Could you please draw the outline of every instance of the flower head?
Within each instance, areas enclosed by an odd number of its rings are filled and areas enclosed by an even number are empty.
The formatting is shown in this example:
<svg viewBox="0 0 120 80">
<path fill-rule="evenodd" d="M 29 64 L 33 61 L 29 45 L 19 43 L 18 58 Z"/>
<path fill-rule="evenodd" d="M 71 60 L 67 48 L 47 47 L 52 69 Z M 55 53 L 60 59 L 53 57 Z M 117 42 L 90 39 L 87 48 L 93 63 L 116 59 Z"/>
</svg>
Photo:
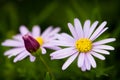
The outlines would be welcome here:
<svg viewBox="0 0 120 80">
<path fill-rule="evenodd" d="M 57 50 L 61 48 L 53 44 L 53 41 L 56 40 L 56 36 L 54 35 L 58 34 L 58 33 L 60 30 L 60 28 L 57 28 L 53 29 L 52 27 L 48 27 L 43 33 L 42 35 L 41 32 L 41 31 L 39 26 L 35 26 L 32 28 L 32 32 L 29 31 L 25 26 L 21 26 L 20 29 L 20 33 L 22 33 L 14 36 L 13 35 L 13 39 L 9 39 L 4 41 L 2 44 L 4 46 L 13 47 L 13 48 L 5 52 L 4 55 L 7 55 L 9 58 L 13 56 L 16 56 L 14 60 L 14 62 L 20 61 L 21 60 L 27 57 L 28 56 L 30 57 L 30 61 L 32 62 L 35 61 L 35 57 L 36 58 L 32 53 L 37 51 L 40 48 L 42 52 L 42 54 L 45 54 L 46 52 L 46 48 L 52 49 L 55 50 Z"/>
<path fill-rule="evenodd" d="M 81 68 L 82 71 L 90 70 L 92 66 L 94 69 L 96 66 L 96 62 L 94 58 L 94 57 L 98 58 L 102 60 L 105 60 L 105 57 L 101 54 L 108 54 L 110 53 L 106 50 L 114 50 L 114 47 L 107 45 L 105 44 L 107 43 L 115 41 L 115 38 L 109 38 L 98 41 L 95 41 L 96 37 L 97 38 L 104 32 L 109 28 L 105 26 L 107 22 L 105 21 L 101 23 L 98 27 L 97 29 L 98 21 L 96 21 L 92 24 L 90 26 L 90 20 L 86 20 L 82 29 L 82 26 L 79 20 L 77 18 L 75 19 L 74 20 L 74 28 L 73 25 L 70 23 L 68 23 L 68 26 L 73 37 L 72 37 L 69 35 L 65 33 L 60 33 L 62 34 L 58 35 L 58 41 L 55 41 L 55 45 L 56 44 L 60 46 L 66 47 L 66 48 L 56 51 L 51 54 L 50 53 L 51 59 L 62 59 L 68 57 L 69 57 L 65 63 L 63 64 L 62 69 L 63 70 L 65 70 L 78 56 L 78 59 L 77 64 L 79 68 Z"/>
</svg>

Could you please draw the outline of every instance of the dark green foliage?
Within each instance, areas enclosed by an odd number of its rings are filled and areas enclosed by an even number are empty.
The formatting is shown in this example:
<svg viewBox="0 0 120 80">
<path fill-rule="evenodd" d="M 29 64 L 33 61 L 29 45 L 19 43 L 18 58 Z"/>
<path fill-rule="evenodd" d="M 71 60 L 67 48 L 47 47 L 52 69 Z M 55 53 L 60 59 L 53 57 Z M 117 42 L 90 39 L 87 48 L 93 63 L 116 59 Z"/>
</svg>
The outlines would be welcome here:
<svg viewBox="0 0 120 80">
<path fill-rule="evenodd" d="M 34 62 L 33 63 L 29 61 L 28 57 L 20 62 L 14 63 L 13 62 L 14 57 L 13 57 L 9 59 L 5 56 L 4 57 L 4 52 L 11 48 L 0 46 L 0 80 L 120 80 L 120 48 L 120 5 L 120 1 L 118 0 L 67 0 L 16 0 L 0 0 L 0 43 L 4 41 L 5 39 L 12 38 L 12 36 L 18 33 L 19 33 L 19 26 L 22 25 L 26 25 L 31 31 L 32 26 L 35 25 L 40 25 L 43 31 L 44 30 L 49 26 L 52 25 L 52 26 L 57 27 L 57 26 L 61 27 L 61 32 L 63 32 L 70 33 L 66 23 L 71 22 L 72 24 L 75 17 L 79 18 L 82 23 L 83 24 L 86 19 L 90 19 L 92 23 L 93 22 L 97 19 L 100 23 L 103 21 L 107 21 L 107 25 L 109 28 L 98 40 L 108 37 L 115 37 L 117 40 L 109 45 L 111 45 L 115 47 L 115 51 L 110 51 L 111 55 L 106 55 L 106 60 L 104 61 L 99 60 L 95 58 L 97 63 L 97 68 L 93 69 L 93 67 L 90 71 L 84 72 L 82 72 L 77 66 L 77 60 L 75 61 L 64 71 L 63 72 L 61 68 L 66 59 L 58 60 L 50 60 L 50 56 L 49 55 L 52 51 L 48 50 L 48 53 L 45 55 L 41 55 L 49 67 L 51 71 L 54 76 L 54 79 L 52 78 L 51 73 L 49 73 L 42 61 L 39 58 Z"/>
</svg>

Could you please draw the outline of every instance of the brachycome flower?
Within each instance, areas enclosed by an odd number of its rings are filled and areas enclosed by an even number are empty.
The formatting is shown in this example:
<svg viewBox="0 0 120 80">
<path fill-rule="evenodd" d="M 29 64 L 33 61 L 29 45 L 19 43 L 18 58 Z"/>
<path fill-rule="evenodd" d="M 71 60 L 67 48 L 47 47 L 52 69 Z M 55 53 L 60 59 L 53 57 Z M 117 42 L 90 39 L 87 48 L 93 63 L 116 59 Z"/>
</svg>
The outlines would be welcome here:
<svg viewBox="0 0 120 80">
<path fill-rule="evenodd" d="M 68 26 L 73 37 L 72 37 L 69 35 L 65 33 L 60 33 L 62 34 L 58 35 L 58 41 L 55 41 L 55 45 L 56 44 L 60 46 L 62 46 L 65 48 L 54 52 L 50 55 L 52 60 L 55 59 L 62 59 L 68 57 L 69 57 L 65 63 L 63 64 L 62 69 L 63 70 L 65 70 L 77 57 L 77 64 L 79 68 L 81 68 L 82 71 L 90 70 L 92 68 L 90 67 L 96 68 L 96 62 L 94 58 L 94 57 L 98 58 L 102 60 L 105 60 L 105 57 L 101 54 L 107 54 L 105 55 L 111 54 L 107 51 L 110 50 L 114 50 L 114 47 L 107 45 L 105 44 L 107 43 L 115 41 L 115 38 L 109 38 L 98 41 L 95 41 L 96 37 L 97 38 L 109 28 L 104 26 L 108 23 L 106 21 L 102 22 L 98 27 L 97 29 L 98 21 L 96 21 L 92 24 L 90 26 L 90 20 L 86 20 L 83 26 L 83 29 L 82 26 L 79 20 L 78 19 L 74 19 L 74 28 L 73 25 L 70 23 L 68 23 Z"/>
<path fill-rule="evenodd" d="M 36 56 L 35 58 L 34 53 L 40 48 L 42 52 L 42 54 L 45 54 L 46 52 L 46 48 L 52 49 L 55 50 L 61 49 L 55 45 L 50 41 L 55 40 L 56 40 L 56 39 L 55 35 L 58 34 L 59 30 L 60 32 L 60 28 L 57 28 L 53 29 L 52 27 L 48 27 L 41 35 L 41 31 L 39 26 L 34 26 L 31 33 L 25 26 L 21 26 L 20 29 L 20 33 L 22 33 L 14 36 L 13 35 L 13 39 L 9 39 L 4 41 L 2 44 L 4 46 L 13 47 L 13 48 L 5 52 L 4 55 L 7 55 L 8 57 L 9 58 L 13 56 L 16 56 L 14 60 L 14 62 L 20 61 L 21 60 L 27 57 L 28 56 L 30 57 L 30 61 L 32 62 L 35 61 Z"/>
</svg>

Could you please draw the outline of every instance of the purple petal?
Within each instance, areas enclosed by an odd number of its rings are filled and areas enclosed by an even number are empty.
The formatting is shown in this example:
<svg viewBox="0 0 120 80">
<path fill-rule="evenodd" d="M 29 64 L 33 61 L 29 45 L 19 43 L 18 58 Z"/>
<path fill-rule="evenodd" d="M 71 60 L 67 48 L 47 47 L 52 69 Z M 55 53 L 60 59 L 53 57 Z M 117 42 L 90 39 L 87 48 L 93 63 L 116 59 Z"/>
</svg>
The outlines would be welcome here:
<svg viewBox="0 0 120 80">
<path fill-rule="evenodd" d="M 24 43 L 19 41 L 13 40 L 7 40 L 2 43 L 3 47 L 4 46 L 17 47 L 24 47 Z"/>
<path fill-rule="evenodd" d="M 78 36 L 75 30 L 75 29 L 71 23 L 68 23 L 68 27 L 73 37 L 77 40 L 78 38 Z"/>
<path fill-rule="evenodd" d="M 84 63 L 85 55 L 85 53 L 80 53 L 79 57 L 78 58 L 78 67 L 82 67 Z"/>
<path fill-rule="evenodd" d="M 107 39 L 101 40 L 93 43 L 93 45 L 99 45 L 104 44 L 115 41 L 117 39 L 113 38 L 109 38 Z"/>
<path fill-rule="evenodd" d="M 74 54 L 76 54 L 76 50 L 69 50 L 69 51 L 57 54 L 51 57 L 52 61 L 54 59 L 60 59 L 68 57 Z"/>
<path fill-rule="evenodd" d="M 75 30 L 79 38 L 83 38 L 83 33 L 82 26 L 79 20 L 80 19 L 75 18 L 77 19 L 74 19 Z"/>
<path fill-rule="evenodd" d="M 99 33 L 100 33 L 102 29 L 103 31 L 103 29 L 107 23 L 105 20 L 95 31 L 90 38 L 90 40 L 92 40 L 93 42 L 93 40 L 98 34 Z"/>
<path fill-rule="evenodd" d="M 41 36 L 44 37 L 46 37 L 48 35 L 50 35 L 48 34 L 52 31 L 52 27 L 51 26 L 49 27 L 43 32 Z"/>
<path fill-rule="evenodd" d="M 98 25 L 98 21 L 95 21 L 90 28 L 89 35 L 88 33 L 88 38 L 89 38 L 97 26 Z"/>
<path fill-rule="evenodd" d="M 37 25 L 33 27 L 32 30 L 32 35 L 35 37 L 39 37 L 40 35 L 40 31 L 41 33 L 40 29 L 41 28 Z"/>
<path fill-rule="evenodd" d="M 21 26 L 20 27 L 20 33 L 23 35 L 27 34 L 28 32 L 29 34 L 29 30 L 23 25 Z"/>
<path fill-rule="evenodd" d="M 101 49 L 110 50 L 114 50 L 114 47 L 106 45 L 100 45 L 92 47 L 96 49 Z"/>
<path fill-rule="evenodd" d="M 99 53 L 104 54 L 108 54 L 106 55 L 110 54 L 108 51 L 100 49 L 95 49 L 93 48 L 92 50 Z"/>
<path fill-rule="evenodd" d="M 35 57 L 31 55 L 30 56 L 30 61 L 33 62 L 35 61 L 36 57 Z"/>
<path fill-rule="evenodd" d="M 95 52 L 91 52 L 91 54 L 97 58 L 102 59 L 100 60 L 105 60 L 105 57 L 102 55 Z"/>
<path fill-rule="evenodd" d="M 42 54 L 46 54 L 46 49 L 42 47 L 41 48 Z"/>
<path fill-rule="evenodd" d="M 64 70 L 74 61 L 78 54 L 79 53 L 77 53 L 73 55 L 69 58 L 67 60 L 63 65 L 62 68 L 62 70 Z"/>
<path fill-rule="evenodd" d="M 90 29 L 90 20 L 86 20 L 84 24 L 83 30 L 84 32 L 84 37 L 87 38 L 88 38 L 88 34 Z"/>
<path fill-rule="evenodd" d="M 96 67 L 96 63 L 94 59 L 90 53 L 87 53 L 86 56 L 88 59 L 93 68 L 95 68 Z"/>
</svg>

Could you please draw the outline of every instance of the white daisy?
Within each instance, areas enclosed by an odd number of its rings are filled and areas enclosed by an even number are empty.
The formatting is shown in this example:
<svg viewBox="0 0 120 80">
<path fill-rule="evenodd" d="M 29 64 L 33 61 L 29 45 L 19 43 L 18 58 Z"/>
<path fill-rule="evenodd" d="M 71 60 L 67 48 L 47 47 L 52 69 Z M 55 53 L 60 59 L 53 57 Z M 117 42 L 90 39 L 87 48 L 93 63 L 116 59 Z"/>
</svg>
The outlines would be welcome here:
<svg viewBox="0 0 120 80">
<path fill-rule="evenodd" d="M 109 28 L 104 26 L 108 23 L 106 21 L 102 22 L 99 26 L 100 27 L 96 28 L 98 24 L 98 21 L 95 21 L 91 26 L 90 24 L 90 20 L 86 20 L 82 29 L 82 26 L 79 20 L 78 19 L 74 19 L 74 28 L 73 25 L 70 23 L 68 23 L 68 26 L 73 37 L 72 37 L 69 35 L 65 33 L 63 33 L 60 35 L 58 35 L 58 41 L 55 41 L 55 45 L 56 43 L 57 45 L 65 47 L 66 48 L 53 52 L 51 55 L 50 53 L 51 59 L 62 59 L 68 57 L 69 57 L 65 63 L 63 64 L 62 69 L 63 70 L 65 70 L 78 56 L 78 59 L 77 64 L 79 68 L 81 68 L 82 71 L 90 70 L 92 66 L 94 68 L 96 67 L 96 63 L 94 58 L 93 57 L 93 56 L 102 60 L 105 60 L 105 57 L 101 54 L 108 54 L 110 53 L 106 50 L 114 50 L 114 47 L 107 45 L 105 44 L 107 43 L 115 41 L 115 38 L 109 38 L 98 41 L 95 41 L 96 37 L 97 38 L 104 32 Z"/>
<path fill-rule="evenodd" d="M 41 30 L 39 26 L 35 26 L 32 28 L 32 32 L 29 31 L 25 26 L 21 26 L 20 29 L 20 33 L 22 33 L 14 36 L 13 35 L 13 39 L 9 39 L 4 41 L 2 44 L 4 46 L 13 47 L 13 48 L 5 52 L 4 55 L 8 56 L 8 58 L 13 57 L 11 56 L 16 56 L 14 60 L 14 62 L 20 61 L 21 60 L 27 57 L 28 56 L 30 57 L 30 61 L 32 62 L 35 61 L 35 57 L 36 58 L 32 53 L 32 52 L 36 52 L 38 49 L 39 47 L 41 50 L 43 55 L 44 54 L 46 53 L 46 48 L 52 49 L 55 50 L 61 49 L 60 48 L 53 44 L 51 41 L 56 39 L 55 35 L 58 34 L 59 30 L 60 32 L 60 28 L 57 28 L 53 29 L 53 27 L 48 27 L 41 35 Z"/>
</svg>

